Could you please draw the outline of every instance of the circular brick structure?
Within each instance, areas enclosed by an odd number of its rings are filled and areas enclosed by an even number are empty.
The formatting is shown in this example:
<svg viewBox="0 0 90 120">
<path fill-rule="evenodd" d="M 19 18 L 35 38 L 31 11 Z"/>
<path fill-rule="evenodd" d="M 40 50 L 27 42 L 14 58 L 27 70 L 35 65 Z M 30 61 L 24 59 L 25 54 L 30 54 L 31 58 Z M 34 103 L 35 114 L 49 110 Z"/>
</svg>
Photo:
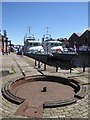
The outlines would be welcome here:
<svg viewBox="0 0 90 120">
<path fill-rule="evenodd" d="M 45 102 L 43 103 L 50 101 L 56 101 L 63 100 L 67 99 L 71 97 L 75 97 L 74 96 L 75 93 L 73 88 L 69 86 L 57 83 L 57 82 L 41 81 L 33 81 L 35 82 L 31 82 L 24 84 L 23 84 L 17 87 L 13 88 L 12 93 L 17 96 L 24 99 L 28 99 L 29 98 L 34 99 L 38 101 L 38 100 L 42 100 Z M 46 89 L 46 90 L 44 89 L 45 87 Z"/>
<path fill-rule="evenodd" d="M 85 91 L 85 87 L 83 87 L 82 83 L 79 81 L 72 79 L 68 79 L 60 77 L 52 76 L 27 76 L 29 77 L 18 78 L 17 80 L 11 81 L 10 81 L 3 86 L 2 88 L 2 92 L 3 96 L 12 102 L 17 103 L 15 104 L 20 104 L 20 109 L 17 110 L 15 114 L 18 114 L 28 116 L 36 116 L 36 117 L 41 115 L 43 110 L 42 108 L 47 107 L 53 107 L 60 106 L 68 104 L 75 103 L 77 100 L 77 98 L 83 98 L 84 96 Z"/>
</svg>

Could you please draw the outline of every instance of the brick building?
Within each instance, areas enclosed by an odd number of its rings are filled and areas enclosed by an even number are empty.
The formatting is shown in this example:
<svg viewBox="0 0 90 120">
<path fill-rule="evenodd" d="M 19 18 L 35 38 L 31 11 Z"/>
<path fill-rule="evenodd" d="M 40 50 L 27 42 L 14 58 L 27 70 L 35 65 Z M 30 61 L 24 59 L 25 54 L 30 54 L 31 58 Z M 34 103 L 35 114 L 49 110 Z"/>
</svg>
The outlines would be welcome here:
<svg viewBox="0 0 90 120">
<path fill-rule="evenodd" d="M 90 29 L 88 29 L 83 33 L 73 33 L 68 40 L 69 42 L 69 47 L 74 48 L 74 46 L 75 44 L 78 50 L 80 48 L 78 47 L 84 46 L 88 46 L 90 49 Z"/>
<path fill-rule="evenodd" d="M 69 47 L 73 48 L 75 44 L 78 48 L 79 44 L 79 41 L 81 40 L 79 40 L 81 33 L 73 33 L 68 40 L 69 42 Z"/>
<path fill-rule="evenodd" d="M 6 30 L 4 30 L 4 34 L 3 36 L 0 32 L 0 52 L 3 54 L 8 53 L 8 47 L 10 43 L 11 45 L 11 41 L 9 41 L 7 35 L 6 34 Z"/>
<path fill-rule="evenodd" d="M 90 48 L 90 29 L 88 29 L 80 36 L 79 41 L 79 46 L 86 45 L 88 45 Z"/>
</svg>

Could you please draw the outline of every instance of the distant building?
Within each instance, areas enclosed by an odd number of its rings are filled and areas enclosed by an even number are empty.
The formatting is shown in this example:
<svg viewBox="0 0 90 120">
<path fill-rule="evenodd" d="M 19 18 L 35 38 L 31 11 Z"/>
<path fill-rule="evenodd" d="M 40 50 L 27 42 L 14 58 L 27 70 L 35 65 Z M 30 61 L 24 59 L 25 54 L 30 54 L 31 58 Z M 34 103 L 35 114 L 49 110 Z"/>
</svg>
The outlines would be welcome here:
<svg viewBox="0 0 90 120">
<path fill-rule="evenodd" d="M 79 44 L 79 39 L 81 34 L 79 33 L 73 33 L 68 40 L 69 44 L 69 47 L 74 48 L 74 46 L 75 44 L 78 48 Z"/>
<path fill-rule="evenodd" d="M 89 46 L 90 48 L 90 29 L 88 29 L 80 36 L 79 41 L 79 46 L 86 45 L 84 46 Z"/>
<path fill-rule="evenodd" d="M 6 34 L 6 30 L 4 30 L 4 34 L 3 36 L 0 32 L 0 52 L 1 52 L 3 53 L 1 54 L 8 53 L 8 46 L 11 45 L 11 41 L 9 41 L 7 35 Z"/>
<path fill-rule="evenodd" d="M 2 35 L 0 33 L 0 54 L 2 51 Z"/>
<path fill-rule="evenodd" d="M 77 49 L 78 49 L 82 46 L 88 46 L 90 49 L 90 29 L 88 29 L 83 33 L 73 33 L 68 40 L 69 44 L 69 47 L 74 48 L 75 44 Z"/>
<path fill-rule="evenodd" d="M 4 37 L 1 33 L 0 36 L 0 52 L 6 52 L 6 45 L 7 47 L 6 42 L 6 37 Z"/>
</svg>

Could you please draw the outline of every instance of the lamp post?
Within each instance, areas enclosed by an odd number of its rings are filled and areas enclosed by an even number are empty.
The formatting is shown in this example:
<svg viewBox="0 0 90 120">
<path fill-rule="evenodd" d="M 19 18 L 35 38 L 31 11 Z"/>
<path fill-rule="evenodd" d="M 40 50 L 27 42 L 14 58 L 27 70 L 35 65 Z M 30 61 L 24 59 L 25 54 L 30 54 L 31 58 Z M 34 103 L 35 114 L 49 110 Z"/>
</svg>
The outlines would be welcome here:
<svg viewBox="0 0 90 120">
<path fill-rule="evenodd" d="M 4 30 L 4 41 L 5 53 L 7 54 L 8 53 L 7 50 L 8 44 L 8 40 L 6 30 Z"/>
<path fill-rule="evenodd" d="M 2 53 L 4 56 L 4 36 L 2 34 Z"/>
</svg>

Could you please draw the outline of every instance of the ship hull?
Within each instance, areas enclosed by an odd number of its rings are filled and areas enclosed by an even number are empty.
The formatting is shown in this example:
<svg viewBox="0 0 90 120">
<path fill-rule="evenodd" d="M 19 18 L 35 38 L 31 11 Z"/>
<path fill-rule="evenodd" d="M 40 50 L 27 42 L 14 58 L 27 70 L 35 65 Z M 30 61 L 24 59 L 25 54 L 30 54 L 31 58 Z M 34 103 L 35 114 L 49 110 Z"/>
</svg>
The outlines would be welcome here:
<svg viewBox="0 0 90 120">
<path fill-rule="evenodd" d="M 78 54 L 74 52 L 69 52 L 67 53 L 53 53 L 53 58 L 57 60 L 64 61 L 66 61 L 71 62 L 73 58 Z"/>
<path fill-rule="evenodd" d="M 71 62 L 71 59 L 76 55 L 73 55 L 72 57 L 69 57 L 67 56 L 67 57 L 63 55 L 60 54 L 60 55 L 58 54 L 49 55 L 49 54 L 26 54 L 26 56 L 30 57 L 30 58 L 32 58 L 40 62 L 41 62 L 50 66 L 59 67 L 63 69 L 64 68 L 64 69 L 70 69 L 70 67 L 75 67 L 75 65 Z M 65 57 L 67 58 L 68 57 L 68 59 L 65 59 Z M 62 58 L 61 57 L 62 57 Z M 60 59 L 61 58 L 61 59 Z"/>
</svg>

